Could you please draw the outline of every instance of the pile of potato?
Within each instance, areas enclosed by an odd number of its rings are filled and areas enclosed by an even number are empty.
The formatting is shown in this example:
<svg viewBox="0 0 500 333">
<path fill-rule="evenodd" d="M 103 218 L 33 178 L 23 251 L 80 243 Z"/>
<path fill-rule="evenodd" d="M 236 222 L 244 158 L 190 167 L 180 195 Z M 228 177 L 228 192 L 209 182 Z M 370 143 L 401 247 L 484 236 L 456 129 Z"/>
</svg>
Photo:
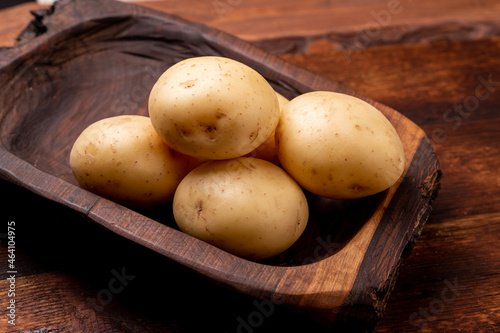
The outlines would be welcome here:
<svg viewBox="0 0 500 333">
<path fill-rule="evenodd" d="M 334 92 L 320 91 L 299 95 L 290 101 L 274 91 L 266 79 L 250 67 L 231 59 L 220 57 L 197 57 L 184 60 L 170 67 L 158 80 L 151 91 L 149 99 L 149 116 L 125 115 L 103 119 L 87 127 L 76 140 L 70 154 L 70 165 L 79 186 L 130 207 L 150 207 L 172 202 L 175 221 L 182 231 L 241 257 L 253 260 L 262 260 L 276 255 L 287 249 L 301 236 L 308 222 L 308 204 L 303 189 L 320 196 L 337 199 L 354 199 L 374 194 L 389 188 L 401 177 L 404 167 L 404 155 L 402 143 L 393 126 L 375 107 L 355 97 Z"/>
</svg>

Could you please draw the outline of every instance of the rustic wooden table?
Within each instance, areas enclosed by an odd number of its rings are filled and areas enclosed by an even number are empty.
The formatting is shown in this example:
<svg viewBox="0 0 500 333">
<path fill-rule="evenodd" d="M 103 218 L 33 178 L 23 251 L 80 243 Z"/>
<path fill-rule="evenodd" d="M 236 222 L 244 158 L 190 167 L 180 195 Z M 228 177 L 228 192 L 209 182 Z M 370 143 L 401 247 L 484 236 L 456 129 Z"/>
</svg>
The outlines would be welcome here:
<svg viewBox="0 0 500 333">
<path fill-rule="evenodd" d="M 267 0 L 173 1 L 142 1 L 145 6 L 208 24 L 252 42 L 292 63 L 329 77 L 364 95 L 396 109 L 424 129 L 434 146 L 443 171 L 442 186 L 430 217 L 412 252 L 402 267 L 384 315 L 375 330 L 381 332 L 500 332 L 500 251 L 497 242 L 500 232 L 500 3 L 495 0 L 474 1 L 458 0 L 433 1 L 391 0 L 333 1 L 305 0 L 279 1 Z M 254 300 L 222 288 L 155 254 L 75 217 L 72 213 L 2 180 L 1 187 L 2 199 L 0 257 L 1 332 L 266 332 L 291 332 L 296 328 L 309 326 L 306 319 L 297 320 L 277 306 L 273 309 L 263 308 Z M 0 10 L 0 47 L 15 46 L 15 38 L 32 19 L 29 10 L 42 8 L 34 2 Z M 5 232 L 10 221 L 16 222 L 16 276 L 15 291 L 11 291 L 7 272 L 8 250 Z M 9 292 L 15 292 L 17 308 L 15 326 L 8 323 L 5 299 Z"/>
</svg>

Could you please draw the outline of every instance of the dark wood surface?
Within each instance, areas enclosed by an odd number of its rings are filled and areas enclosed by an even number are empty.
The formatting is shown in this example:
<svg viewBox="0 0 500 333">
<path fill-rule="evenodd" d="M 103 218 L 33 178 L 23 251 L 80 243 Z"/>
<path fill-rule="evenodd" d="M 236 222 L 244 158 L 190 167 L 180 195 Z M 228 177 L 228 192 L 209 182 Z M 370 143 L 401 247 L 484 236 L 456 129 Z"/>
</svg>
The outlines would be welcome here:
<svg viewBox="0 0 500 333">
<path fill-rule="evenodd" d="M 444 174 L 441 189 L 429 219 L 411 254 L 402 267 L 383 317 L 375 329 L 380 332 L 428 331 L 496 332 L 499 328 L 500 266 L 497 242 L 500 226 L 499 130 L 500 74 L 499 70 L 500 38 L 496 37 L 499 22 L 492 14 L 497 8 L 495 2 L 482 2 L 481 8 L 469 2 L 444 3 L 438 14 L 432 10 L 433 2 L 422 1 L 420 6 L 392 15 L 391 24 L 384 24 L 378 35 L 368 39 L 370 43 L 354 49 L 340 49 L 357 37 L 356 26 L 336 21 L 330 25 L 319 20 L 322 3 L 313 1 L 305 10 L 293 2 L 274 3 L 254 1 L 232 2 L 222 16 L 212 10 L 202 11 L 207 2 L 189 8 L 160 0 L 147 5 L 206 22 L 254 42 L 290 62 L 327 76 L 362 94 L 398 110 L 425 130 L 436 150 Z M 254 331 L 291 331 L 296 323 L 292 315 L 280 306 L 269 308 L 253 299 L 214 285 L 196 275 L 104 230 L 76 219 L 72 213 L 2 181 L 4 221 L 17 221 L 18 231 L 16 264 L 18 268 L 19 303 L 30 308 L 24 318 L 34 326 L 18 328 L 57 331 L 71 326 L 73 331 L 162 332 L 217 331 L 226 332 L 245 331 L 244 325 Z M 8 18 L 0 27 L 5 45 L 9 45 L 31 17 L 25 11 L 37 5 L 24 5 L 2 12 Z M 358 6 L 345 7 L 333 1 L 326 10 L 338 13 L 341 9 L 362 27 L 375 19 L 366 12 L 383 10 L 388 2 L 362 1 Z M 122 291 L 109 294 L 110 282 L 116 274 L 129 276 Z M 95 303 L 99 295 L 112 295 L 108 304 Z M 6 244 L 2 242 L 1 265 L 7 262 Z M 297 22 L 297 17 L 304 17 L 288 31 L 281 27 L 288 22 Z M 4 293 L 8 288 L 7 276 L 2 276 L 1 286 Z M 262 24 L 248 25 L 244 13 Z M 69 233 L 77 233 L 79 238 L 64 237 Z M 408 21 L 396 19 L 396 15 L 404 15 Z M 401 34 L 409 26 L 413 34 Z M 187 284 L 193 288 L 178 288 Z M 344 36 L 345 41 L 334 36 Z"/>
</svg>

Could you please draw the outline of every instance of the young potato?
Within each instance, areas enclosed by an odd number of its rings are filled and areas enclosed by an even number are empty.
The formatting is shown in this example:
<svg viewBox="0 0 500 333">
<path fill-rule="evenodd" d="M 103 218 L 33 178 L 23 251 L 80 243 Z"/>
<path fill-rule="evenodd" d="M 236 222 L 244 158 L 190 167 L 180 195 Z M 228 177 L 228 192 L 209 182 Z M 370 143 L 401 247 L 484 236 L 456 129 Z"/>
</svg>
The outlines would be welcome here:
<svg viewBox="0 0 500 333">
<path fill-rule="evenodd" d="M 200 162 L 192 157 L 184 155 L 175 151 L 164 143 L 155 131 L 148 116 L 119 116 L 103 119 L 92 124 L 83 131 L 74 143 L 70 155 L 70 166 L 79 185 L 85 189 L 130 207 L 150 207 L 165 203 L 172 199 L 176 188 L 183 177 Z"/>
<path fill-rule="evenodd" d="M 289 100 L 281 94 L 277 92 L 275 92 L 278 100 L 278 103 L 280 111 L 288 104 Z"/>
<path fill-rule="evenodd" d="M 244 156 L 258 158 L 266 160 L 279 166 L 280 164 L 278 156 L 278 147 L 276 141 L 276 135 L 274 130 L 271 135 L 267 140 L 254 150 Z M 289 101 L 286 97 L 276 92 L 278 99 L 280 111 L 282 110 Z"/>
<path fill-rule="evenodd" d="M 150 118 L 155 129 L 168 145 L 177 150 L 186 154 L 207 159 L 227 159 L 245 155 L 255 149 L 271 136 L 279 121 L 279 104 L 274 90 L 262 76 L 250 67 L 231 59 L 220 57 L 207 56 L 190 58 L 177 63 L 165 71 L 152 88 L 148 104 Z"/>
<path fill-rule="evenodd" d="M 282 112 L 278 133 L 278 155 L 283 168 L 304 188 L 317 195 L 337 199 L 350 199 L 363 197 L 383 191 L 394 184 L 403 173 L 405 160 L 402 143 L 395 129 L 385 116 L 371 104 L 352 96 L 333 92 L 318 91 L 301 95 L 291 100 Z"/>
<path fill-rule="evenodd" d="M 173 212 L 175 220 L 181 230 L 186 233 L 236 255 L 251 260 L 262 260 L 281 253 L 293 244 L 303 232 L 307 224 L 309 211 L 306 198 L 302 190 L 292 178 L 281 168 L 264 160 L 247 157 L 219 161 L 209 161 L 192 170 L 180 183 L 175 193 L 173 201 Z"/>
</svg>

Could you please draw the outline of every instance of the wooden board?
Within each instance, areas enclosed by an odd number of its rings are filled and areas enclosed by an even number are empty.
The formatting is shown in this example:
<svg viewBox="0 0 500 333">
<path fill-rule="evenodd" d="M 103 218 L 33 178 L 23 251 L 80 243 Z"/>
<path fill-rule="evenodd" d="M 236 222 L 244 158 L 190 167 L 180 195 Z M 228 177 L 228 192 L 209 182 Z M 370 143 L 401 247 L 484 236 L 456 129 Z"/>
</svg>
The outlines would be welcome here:
<svg viewBox="0 0 500 333">
<path fill-rule="evenodd" d="M 355 93 L 338 83 L 291 65 L 235 37 L 214 29 L 169 15 L 138 7 L 98 1 L 61 1 L 53 13 L 48 11 L 43 19 L 43 26 L 47 31 L 37 35 L 37 29 L 24 33 L 24 41 L 14 48 L 3 50 L 0 59 L 0 75 L 13 89 L 1 93 L 2 106 L 0 134 L 2 145 L 0 156 L 2 178 L 67 207 L 119 235 L 148 248 L 203 275 L 216 283 L 250 296 L 280 304 L 307 314 L 323 324 L 373 327 L 383 312 L 402 260 L 408 255 L 428 216 L 431 202 L 437 192 L 440 176 L 439 165 L 430 142 L 420 128 L 393 109 Z M 135 212 L 77 188 L 67 162 L 69 150 L 79 132 L 90 123 L 105 116 L 121 114 L 146 114 L 146 96 L 156 78 L 170 65 L 179 60 L 195 55 L 222 55 L 244 62 L 261 72 L 279 92 L 290 98 L 310 90 L 330 90 L 352 94 L 365 99 L 379 108 L 395 126 L 405 145 L 406 168 L 404 178 L 388 191 L 366 199 L 346 203 L 310 196 L 313 219 L 304 236 L 292 249 L 268 262 L 256 263 L 245 261 L 179 232 L 170 218 L 159 218 L 158 210 Z M 317 247 L 326 242 L 326 253 L 318 256 Z"/>
</svg>

